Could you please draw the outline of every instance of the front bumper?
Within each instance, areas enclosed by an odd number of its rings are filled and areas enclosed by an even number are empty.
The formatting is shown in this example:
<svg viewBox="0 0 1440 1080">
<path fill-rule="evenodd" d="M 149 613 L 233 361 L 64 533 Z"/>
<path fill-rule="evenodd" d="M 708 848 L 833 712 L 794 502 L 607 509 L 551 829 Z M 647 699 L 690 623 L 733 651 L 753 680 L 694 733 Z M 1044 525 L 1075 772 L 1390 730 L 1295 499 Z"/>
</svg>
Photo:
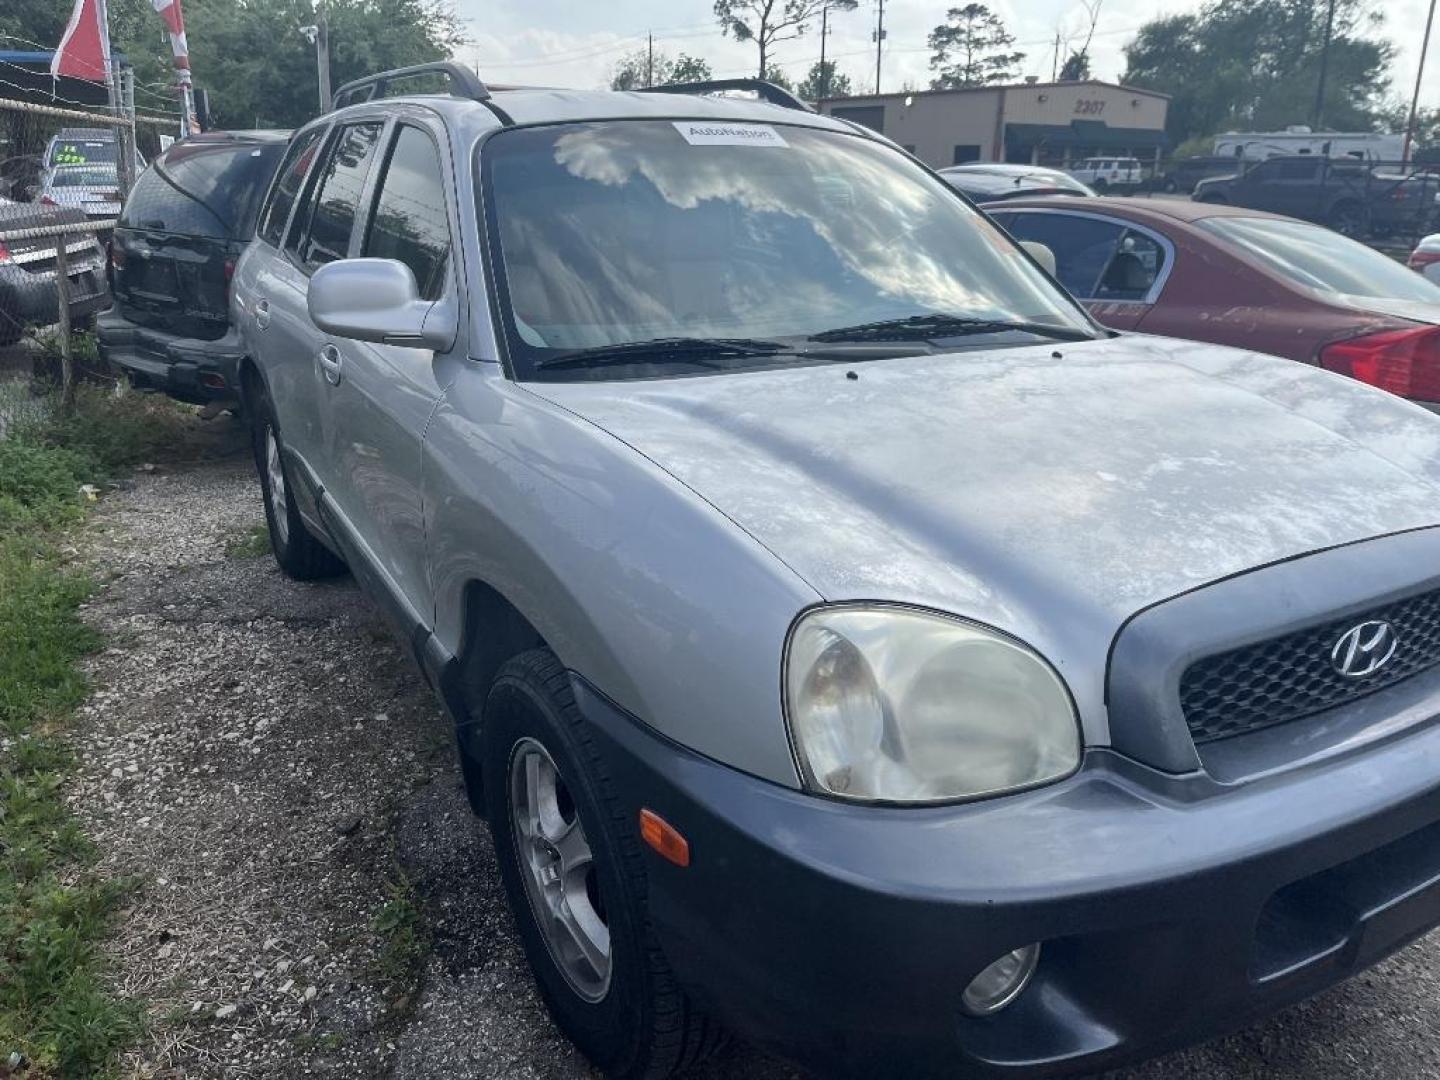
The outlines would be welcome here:
<svg viewBox="0 0 1440 1080">
<path fill-rule="evenodd" d="M 1440 923 L 1440 724 L 1429 721 L 1392 740 L 1310 769 L 1227 788 L 1201 776 L 1169 777 L 1107 750 L 1092 750 L 1077 775 L 1044 790 L 962 806 L 904 809 L 851 806 L 788 790 L 701 758 L 650 733 L 577 678 L 577 698 L 599 740 L 630 820 L 646 805 L 677 827 L 691 843 L 688 869 L 647 856 L 650 916 L 663 949 L 683 983 L 730 1025 L 759 1043 L 834 1076 L 1054 1076 L 1111 1067 L 1230 1030 L 1333 985 Z M 1044 943 L 1036 978 L 1015 1004 L 989 1019 L 970 1018 L 959 1011 L 960 992 L 975 974 L 1005 952 L 1038 941 Z"/>
<path fill-rule="evenodd" d="M 134 324 L 113 309 L 102 314 L 97 321 L 98 346 L 102 359 L 126 372 L 135 386 L 163 392 L 175 399 L 194 404 L 239 404 L 239 366 L 246 353 L 238 333 L 232 326 L 221 338 L 212 340 L 181 337 Z"/>
</svg>

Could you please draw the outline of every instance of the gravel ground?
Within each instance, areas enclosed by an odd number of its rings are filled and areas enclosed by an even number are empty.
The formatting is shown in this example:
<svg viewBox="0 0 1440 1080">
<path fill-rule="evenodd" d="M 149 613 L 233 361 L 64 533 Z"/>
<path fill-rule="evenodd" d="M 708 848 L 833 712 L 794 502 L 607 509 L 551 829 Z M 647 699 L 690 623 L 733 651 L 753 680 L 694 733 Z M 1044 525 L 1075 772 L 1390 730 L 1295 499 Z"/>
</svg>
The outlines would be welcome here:
<svg viewBox="0 0 1440 1080">
<path fill-rule="evenodd" d="M 106 497 L 82 546 L 107 583 L 85 609 L 110 646 L 90 662 L 95 691 L 77 723 L 81 768 L 69 794 L 112 871 L 137 883 L 112 942 L 119 986 L 148 1005 L 149 1033 L 124 1064 L 130 1077 L 211 1077 L 590 1078 L 596 1076 L 551 1026 L 534 993 L 498 880 L 489 840 L 464 803 L 445 719 L 371 607 L 348 579 L 304 586 L 282 578 L 268 557 L 227 558 L 226 547 L 261 521 L 258 495 L 237 425 L 216 421 L 213 452 L 201 466 L 144 472 Z M 1248 1031 L 1113 1077 L 1117 1080 L 1440 1077 L 1440 948 L 1432 937 L 1351 983 Z M 799 1080 L 795 1069 L 736 1046 L 696 1074 L 703 1080 Z M 384 928 L 395 912 L 414 913 L 412 941 Z"/>
</svg>

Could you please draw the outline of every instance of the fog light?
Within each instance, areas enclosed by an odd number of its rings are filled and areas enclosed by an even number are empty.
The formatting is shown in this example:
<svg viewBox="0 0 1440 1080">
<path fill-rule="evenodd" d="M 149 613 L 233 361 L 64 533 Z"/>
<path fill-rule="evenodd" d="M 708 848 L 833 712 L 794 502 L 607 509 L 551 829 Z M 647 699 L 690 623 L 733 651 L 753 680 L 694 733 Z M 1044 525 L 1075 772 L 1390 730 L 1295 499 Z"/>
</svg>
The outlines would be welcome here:
<svg viewBox="0 0 1440 1080">
<path fill-rule="evenodd" d="M 980 972 L 965 989 L 962 995 L 962 1006 L 967 1013 L 974 1016 L 986 1016 L 994 1014 L 1013 1002 L 1027 986 L 1036 968 L 1040 951 L 1040 944 L 1032 944 L 1003 956 Z"/>
</svg>

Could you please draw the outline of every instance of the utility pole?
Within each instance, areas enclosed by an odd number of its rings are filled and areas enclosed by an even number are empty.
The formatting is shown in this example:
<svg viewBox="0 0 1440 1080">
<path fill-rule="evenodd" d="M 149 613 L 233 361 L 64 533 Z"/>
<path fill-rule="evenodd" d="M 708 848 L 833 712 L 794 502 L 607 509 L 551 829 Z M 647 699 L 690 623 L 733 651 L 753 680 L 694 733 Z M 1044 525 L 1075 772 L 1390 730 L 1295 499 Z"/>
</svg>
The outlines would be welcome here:
<svg viewBox="0 0 1440 1080">
<path fill-rule="evenodd" d="M 826 48 L 828 32 L 828 3 L 823 5 L 821 10 L 822 18 L 822 23 L 820 35 L 821 42 L 820 57 L 820 88 L 819 99 L 823 100 L 828 97 L 829 85 L 830 80 L 826 63 Z"/>
<path fill-rule="evenodd" d="M 330 68 L 330 56 L 328 42 L 328 22 L 324 8 L 324 4 L 317 5 L 317 32 L 315 42 L 317 54 L 317 65 L 321 114 L 330 111 L 332 98 Z"/>
<path fill-rule="evenodd" d="M 654 64 L 653 33 L 647 33 L 647 53 L 646 86 L 654 86 Z"/>
<path fill-rule="evenodd" d="M 1058 81 L 1059 63 L 1058 59 L 1062 41 L 1061 34 L 1057 29 L 1054 47 L 1054 53 L 1052 61 L 1052 82 Z"/>
<path fill-rule="evenodd" d="M 1436 0 L 1431 0 L 1429 7 L 1419 62 L 1402 152 L 1402 163 L 1409 163 L 1411 146 L 1414 135 L 1418 110 L 1418 103 L 1430 36 L 1436 8 Z"/>
<path fill-rule="evenodd" d="M 883 43 L 886 35 L 883 21 L 885 0 L 877 0 L 877 26 L 873 36 L 876 44 L 876 61 L 875 92 L 877 96 L 881 93 L 881 67 Z"/>
<path fill-rule="evenodd" d="M 1335 7 L 1335 0 L 1329 0 L 1321 54 L 1315 104 L 1312 113 L 1312 126 L 1318 130 L 1323 123 L 1325 95 L 1328 69 L 1328 55 L 1331 45 Z"/>
</svg>

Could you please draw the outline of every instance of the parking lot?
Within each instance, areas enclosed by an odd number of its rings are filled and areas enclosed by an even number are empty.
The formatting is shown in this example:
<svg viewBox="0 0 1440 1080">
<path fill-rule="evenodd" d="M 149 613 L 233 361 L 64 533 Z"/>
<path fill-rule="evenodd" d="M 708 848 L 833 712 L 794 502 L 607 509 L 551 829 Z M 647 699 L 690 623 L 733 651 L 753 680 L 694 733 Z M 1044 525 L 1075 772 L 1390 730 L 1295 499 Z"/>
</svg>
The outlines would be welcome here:
<svg viewBox="0 0 1440 1080">
<path fill-rule="evenodd" d="M 112 644 L 90 663 L 95 687 L 74 735 L 82 766 L 68 796 L 116 874 L 139 877 L 110 948 L 122 987 L 148 1004 L 151 1030 L 124 1064 L 128 1075 L 242 1077 L 313 1075 L 415 1078 L 575 1078 L 596 1076 L 554 1028 L 537 999 L 497 877 L 488 833 L 468 813 L 445 720 L 371 604 L 348 578 L 308 586 L 287 580 L 247 541 L 261 520 L 259 496 L 240 426 L 224 418 L 203 429 L 203 460 L 140 472 L 107 495 L 78 545 L 106 581 L 84 615 Z M 1114 1080 L 1317 1080 L 1440 1076 L 1440 941 L 1432 936 L 1336 990 L 1232 1036 L 1113 1076 Z M 784 1063 L 744 1046 L 733 1046 L 693 1075 L 704 1080 L 778 1080 L 801 1075 Z"/>
</svg>

